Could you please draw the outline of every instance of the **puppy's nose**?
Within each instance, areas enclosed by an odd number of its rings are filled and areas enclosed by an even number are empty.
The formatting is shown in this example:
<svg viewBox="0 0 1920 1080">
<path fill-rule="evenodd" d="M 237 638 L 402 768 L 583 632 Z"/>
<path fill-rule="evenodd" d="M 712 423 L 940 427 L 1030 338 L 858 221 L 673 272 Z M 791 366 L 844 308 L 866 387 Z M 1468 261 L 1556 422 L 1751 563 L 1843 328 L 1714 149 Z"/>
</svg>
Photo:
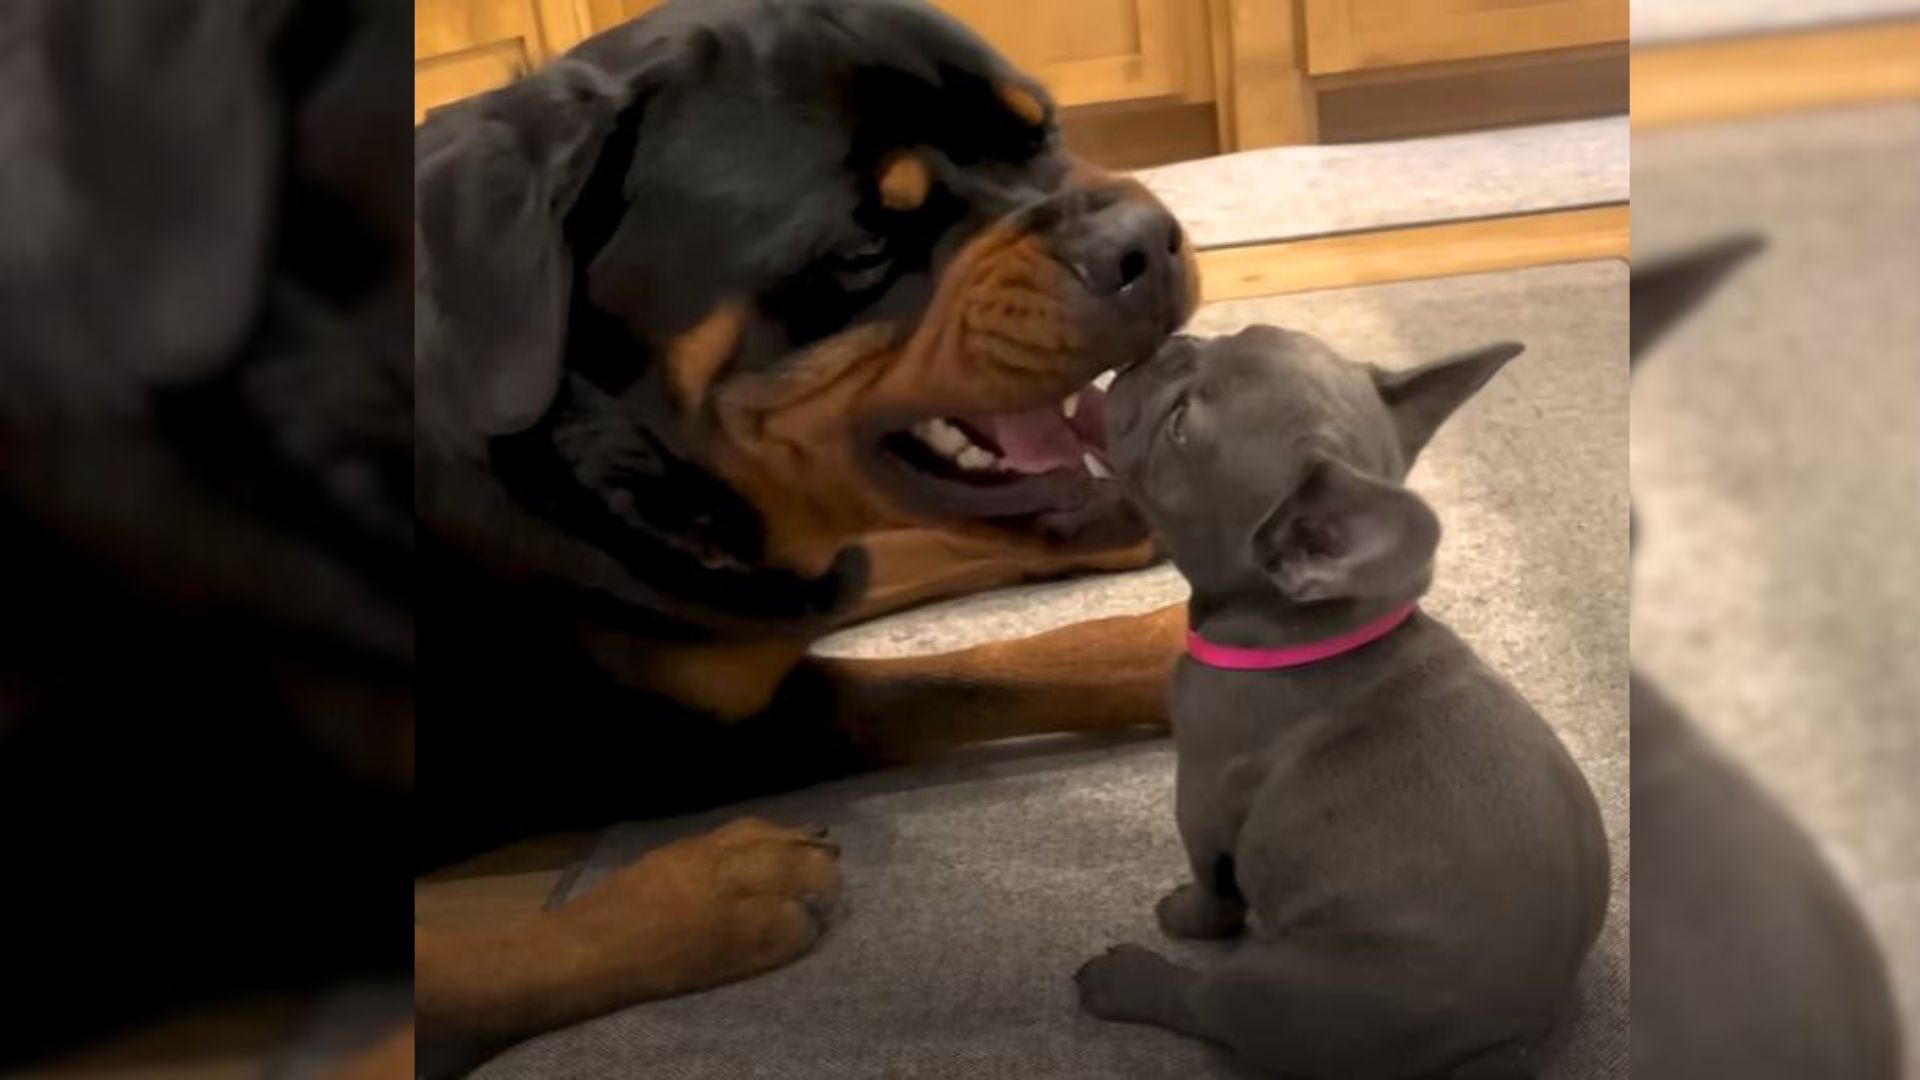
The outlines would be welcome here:
<svg viewBox="0 0 1920 1080">
<path fill-rule="evenodd" d="M 1147 197 L 1124 196 L 1090 212 L 1070 226 L 1057 245 L 1058 256 L 1093 294 L 1105 296 L 1122 295 L 1151 285 L 1157 293 L 1165 293 L 1172 277 L 1182 269 L 1178 255 L 1183 238 L 1179 224 L 1163 206 Z"/>
</svg>

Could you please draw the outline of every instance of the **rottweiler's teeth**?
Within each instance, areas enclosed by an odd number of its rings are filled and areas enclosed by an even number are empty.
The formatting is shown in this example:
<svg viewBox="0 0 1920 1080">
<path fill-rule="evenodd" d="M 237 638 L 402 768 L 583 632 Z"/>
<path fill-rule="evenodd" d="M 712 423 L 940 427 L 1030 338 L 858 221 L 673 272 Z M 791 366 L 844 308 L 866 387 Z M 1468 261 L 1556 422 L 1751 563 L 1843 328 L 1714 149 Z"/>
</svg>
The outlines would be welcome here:
<svg viewBox="0 0 1920 1080">
<path fill-rule="evenodd" d="M 973 444 L 963 432 L 952 424 L 942 419 L 931 419 L 913 425 L 911 430 L 913 434 L 943 457 L 954 458 Z"/>
<path fill-rule="evenodd" d="M 1079 392 L 1075 392 L 1062 400 L 1061 411 L 1064 417 L 1071 419 L 1076 416 L 1079 405 Z"/>
<path fill-rule="evenodd" d="M 915 424 L 910 430 L 913 435 L 940 456 L 967 470 L 979 471 L 997 468 L 1001 460 L 996 454 L 977 445 L 956 425 L 941 419 L 932 419 Z"/>
<path fill-rule="evenodd" d="M 1092 452 L 1085 452 L 1083 456 L 1083 463 L 1090 474 L 1097 478 L 1104 479 L 1112 479 L 1112 473 L 1104 463 Z"/>
<path fill-rule="evenodd" d="M 992 468 L 996 465 L 998 460 L 996 456 L 976 446 L 969 445 L 954 456 L 954 460 L 962 467 L 971 470 L 980 470 Z"/>
</svg>

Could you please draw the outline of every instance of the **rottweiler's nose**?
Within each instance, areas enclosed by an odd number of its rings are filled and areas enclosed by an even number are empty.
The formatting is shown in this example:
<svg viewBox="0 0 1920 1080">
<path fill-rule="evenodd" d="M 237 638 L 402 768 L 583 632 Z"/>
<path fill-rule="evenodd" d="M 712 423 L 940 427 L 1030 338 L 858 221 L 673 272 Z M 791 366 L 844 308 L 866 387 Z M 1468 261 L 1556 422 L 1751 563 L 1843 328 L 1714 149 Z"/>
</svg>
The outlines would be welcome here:
<svg viewBox="0 0 1920 1080">
<path fill-rule="evenodd" d="M 1057 246 L 1060 259 L 1075 273 L 1089 290 L 1100 296 L 1128 293 L 1150 283 L 1157 292 L 1166 292 L 1171 277 L 1180 271 L 1179 252 L 1183 237 L 1178 223 L 1159 202 L 1139 197 L 1120 197 L 1088 213 L 1069 228 Z"/>
</svg>

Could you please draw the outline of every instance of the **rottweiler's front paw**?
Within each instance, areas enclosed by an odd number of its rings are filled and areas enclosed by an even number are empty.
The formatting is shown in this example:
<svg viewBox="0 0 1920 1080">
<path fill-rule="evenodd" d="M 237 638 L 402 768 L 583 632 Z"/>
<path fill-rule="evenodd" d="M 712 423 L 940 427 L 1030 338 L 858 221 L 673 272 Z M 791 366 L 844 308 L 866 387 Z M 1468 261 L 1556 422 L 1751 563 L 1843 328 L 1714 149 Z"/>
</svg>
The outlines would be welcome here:
<svg viewBox="0 0 1920 1080">
<path fill-rule="evenodd" d="M 824 828 L 793 829 L 745 817 L 710 832 L 657 848 L 553 915 L 574 940 L 604 957 L 618 957 L 630 1001 L 695 990 L 788 964 L 813 946 L 841 889 L 837 847 L 827 840 Z"/>
<path fill-rule="evenodd" d="M 700 910 L 680 914 L 682 930 L 694 932 L 709 950 L 686 977 L 690 988 L 738 978 L 789 963 L 813 946 L 841 892 L 838 851 L 823 827 L 789 828 L 754 818 L 741 818 L 707 834 L 664 848 L 648 857 L 664 856 L 660 869 L 694 877 L 694 886 L 675 899 Z"/>
<path fill-rule="evenodd" d="M 1104 953 L 1089 960 L 1076 971 L 1074 978 L 1082 1008 L 1092 1015 L 1105 1020 L 1138 1022 L 1156 1020 L 1155 1004 L 1165 996 L 1169 977 L 1177 970 L 1173 964 L 1158 954 L 1137 945 L 1121 944 L 1110 948 Z"/>
</svg>

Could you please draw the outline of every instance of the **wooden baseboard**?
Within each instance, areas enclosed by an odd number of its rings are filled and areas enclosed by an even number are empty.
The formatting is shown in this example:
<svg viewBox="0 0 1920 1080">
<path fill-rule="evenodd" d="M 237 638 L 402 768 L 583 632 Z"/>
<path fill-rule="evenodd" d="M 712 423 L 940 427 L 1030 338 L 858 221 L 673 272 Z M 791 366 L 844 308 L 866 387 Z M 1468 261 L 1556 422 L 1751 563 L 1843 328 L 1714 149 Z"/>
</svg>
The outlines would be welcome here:
<svg viewBox="0 0 1920 1080">
<path fill-rule="evenodd" d="M 1065 148 L 1087 160 L 1109 170 L 1130 170 L 1207 157 L 1219 154 L 1215 109 L 1211 103 L 1161 103 L 1143 106 L 1112 107 L 1092 106 L 1061 110 L 1058 116 Z"/>
<path fill-rule="evenodd" d="M 1836 28 L 1764 35 L 1749 38 L 1634 48 L 1631 57 L 1631 111 L 1635 130 L 1724 120 L 1830 106 L 1920 99 L 1920 18 Z"/>
<path fill-rule="evenodd" d="M 1629 106 L 1627 46 L 1623 43 L 1490 59 L 1482 62 L 1454 62 L 1316 78 L 1321 143 L 1367 142 L 1625 114 Z"/>
<path fill-rule="evenodd" d="M 1612 205 L 1337 235 L 1198 252 L 1203 300 L 1207 302 L 1606 258 L 1626 259 L 1629 249 L 1629 206 Z"/>
</svg>

